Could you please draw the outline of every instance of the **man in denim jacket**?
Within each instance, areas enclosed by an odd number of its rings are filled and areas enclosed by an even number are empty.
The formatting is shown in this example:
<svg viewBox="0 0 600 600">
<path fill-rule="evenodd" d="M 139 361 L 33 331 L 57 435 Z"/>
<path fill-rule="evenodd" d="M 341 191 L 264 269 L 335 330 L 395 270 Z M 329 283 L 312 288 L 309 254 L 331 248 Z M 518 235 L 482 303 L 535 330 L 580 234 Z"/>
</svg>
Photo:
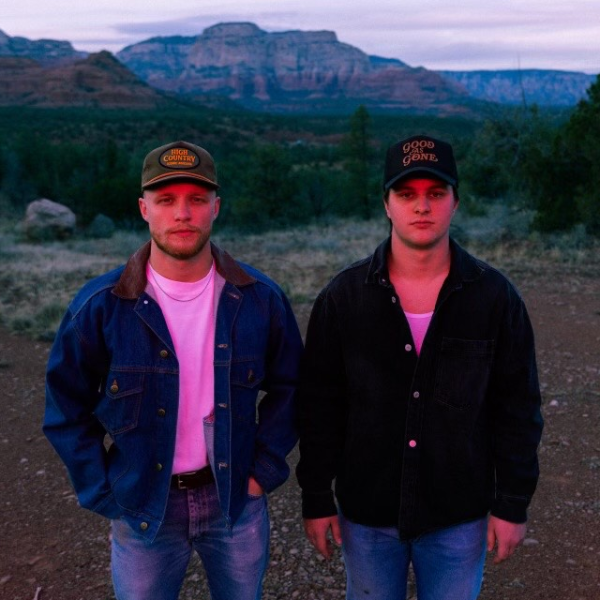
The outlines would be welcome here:
<svg viewBox="0 0 600 600">
<path fill-rule="evenodd" d="M 458 203 L 458 177 L 451 145 L 423 135 L 405 139 L 388 149 L 384 179 L 384 207 L 391 224 L 391 235 L 369 257 L 350 266 L 336 276 L 317 298 L 309 323 L 299 389 L 300 461 L 296 471 L 303 493 L 303 515 L 307 537 L 326 558 L 332 553 L 331 538 L 341 544 L 347 571 L 347 599 L 393 600 L 405 598 L 408 567 L 413 562 L 419 600 L 471 600 L 479 595 L 486 549 L 496 549 L 496 563 L 509 557 L 525 536 L 526 511 L 538 479 L 537 448 L 543 426 L 532 329 L 523 301 L 511 283 L 495 269 L 469 255 L 449 238 L 449 227 Z M 334 480 L 336 505 L 331 487 Z"/>
<path fill-rule="evenodd" d="M 44 432 L 66 465 L 81 505 L 112 520 L 112 573 L 117 600 L 177 599 L 192 551 L 196 550 L 204 563 L 212 600 L 258 600 L 268 559 L 269 531 L 266 495 L 284 482 L 290 473 L 285 458 L 297 441 L 294 399 L 302 341 L 287 298 L 276 284 L 253 268 L 238 263 L 208 240 L 220 205 L 215 165 L 209 153 L 196 145 L 180 141 L 153 150 L 144 158 L 140 211 L 149 226 L 151 240 L 131 257 L 126 265 L 89 282 L 72 301 L 60 327 L 49 358 Z M 260 390 L 266 394 L 257 402 Z"/>
</svg>

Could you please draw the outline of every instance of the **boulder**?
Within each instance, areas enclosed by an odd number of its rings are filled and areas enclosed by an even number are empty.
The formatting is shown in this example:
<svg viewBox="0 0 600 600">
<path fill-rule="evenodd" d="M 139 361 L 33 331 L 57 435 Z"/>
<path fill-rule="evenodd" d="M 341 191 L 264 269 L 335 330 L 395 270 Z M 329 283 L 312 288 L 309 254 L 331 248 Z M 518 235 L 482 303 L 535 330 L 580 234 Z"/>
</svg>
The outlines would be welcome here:
<svg viewBox="0 0 600 600">
<path fill-rule="evenodd" d="M 59 203 L 44 198 L 32 202 L 28 205 L 23 226 L 23 232 L 26 238 L 33 241 L 58 240 L 66 239 L 72 236 L 75 230 L 76 222 L 76 216 L 69 208 Z"/>
<path fill-rule="evenodd" d="M 109 217 L 98 213 L 88 227 L 86 231 L 87 236 L 93 238 L 111 238 L 116 229 L 114 221 Z"/>
</svg>

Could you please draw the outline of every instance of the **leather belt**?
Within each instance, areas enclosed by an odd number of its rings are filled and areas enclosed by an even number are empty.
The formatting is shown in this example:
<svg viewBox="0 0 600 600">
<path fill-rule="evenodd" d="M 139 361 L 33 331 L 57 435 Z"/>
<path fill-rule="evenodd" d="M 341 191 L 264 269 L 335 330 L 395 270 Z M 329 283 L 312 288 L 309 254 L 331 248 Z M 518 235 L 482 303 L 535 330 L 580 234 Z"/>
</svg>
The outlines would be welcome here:
<svg viewBox="0 0 600 600">
<path fill-rule="evenodd" d="M 214 482 L 214 476 L 210 466 L 208 466 L 196 471 L 176 474 L 171 477 L 171 486 L 181 490 L 188 489 L 195 489 Z"/>
</svg>

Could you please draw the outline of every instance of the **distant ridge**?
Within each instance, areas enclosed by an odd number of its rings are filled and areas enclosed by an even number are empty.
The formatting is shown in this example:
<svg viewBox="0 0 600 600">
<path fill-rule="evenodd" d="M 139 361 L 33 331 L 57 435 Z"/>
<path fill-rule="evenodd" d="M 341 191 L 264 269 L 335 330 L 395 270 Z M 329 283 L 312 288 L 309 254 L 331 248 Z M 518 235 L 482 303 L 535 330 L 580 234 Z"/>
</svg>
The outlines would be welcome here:
<svg viewBox="0 0 600 600">
<path fill-rule="evenodd" d="M 524 104 L 536 104 L 540 106 L 573 106 L 586 95 L 586 91 L 596 79 L 596 76 L 583 73 L 554 70 L 527 69 L 529 70 L 477 71 L 438 71 L 439 74 L 460 84 L 467 90 L 472 97 L 482 100 L 490 101 L 513 105 Z"/>
<path fill-rule="evenodd" d="M 69 63 L 86 57 L 88 53 L 75 51 L 70 42 L 65 41 L 45 40 L 32 41 L 22 37 L 10 37 L 0 29 L 0 57 L 14 57 L 34 59 L 43 66 L 50 66 Z"/>
<path fill-rule="evenodd" d="M 205 105 L 279 112 L 349 112 L 364 103 L 370 110 L 443 115 L 459 114 L 473 115 L 490 103 L 570 107 L 586 96 L 586 91 L 595 80 L 595 76 L 582 73 L 540 69 L 491 71 L 434 71 L 411 67 L 397 59 L 368 55 L 357 48 L 339 41 L 333 31 L 302 31 L 266 32 L 253 23 L 220 23 L 195 36 L 155 37 L 130 46 L 117 53 L 118 60 L 108 52 L 92 54 L 76 51 L 69 41 L 43 40 L 32 41 L 22 37 L 11 37 L 0 30 L 0 105 L 63 106 L 83 106 L 149 108 L 170 105 L 179 99 Z"/>
</svg>

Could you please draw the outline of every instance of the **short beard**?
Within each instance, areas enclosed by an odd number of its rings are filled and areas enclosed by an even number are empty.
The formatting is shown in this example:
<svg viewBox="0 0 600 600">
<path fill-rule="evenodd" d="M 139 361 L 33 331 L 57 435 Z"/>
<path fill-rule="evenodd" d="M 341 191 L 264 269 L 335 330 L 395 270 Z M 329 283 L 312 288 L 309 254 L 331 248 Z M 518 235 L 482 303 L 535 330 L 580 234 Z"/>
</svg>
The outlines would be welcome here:
<svg viewBox="0 0 600 600">
<path fill-rule="evenodd" d="M 195 258 L 204 249 L 210 238 L 210 232 L 200 232 L 200 234 L 195 245 L 190 248 L 183 250 L 178 250 L 162 242 L 158 237 L 151 233 L 152 239 L 157 247 L 165 254 L 178 260 L 187 260 Z"/>
</svg>

